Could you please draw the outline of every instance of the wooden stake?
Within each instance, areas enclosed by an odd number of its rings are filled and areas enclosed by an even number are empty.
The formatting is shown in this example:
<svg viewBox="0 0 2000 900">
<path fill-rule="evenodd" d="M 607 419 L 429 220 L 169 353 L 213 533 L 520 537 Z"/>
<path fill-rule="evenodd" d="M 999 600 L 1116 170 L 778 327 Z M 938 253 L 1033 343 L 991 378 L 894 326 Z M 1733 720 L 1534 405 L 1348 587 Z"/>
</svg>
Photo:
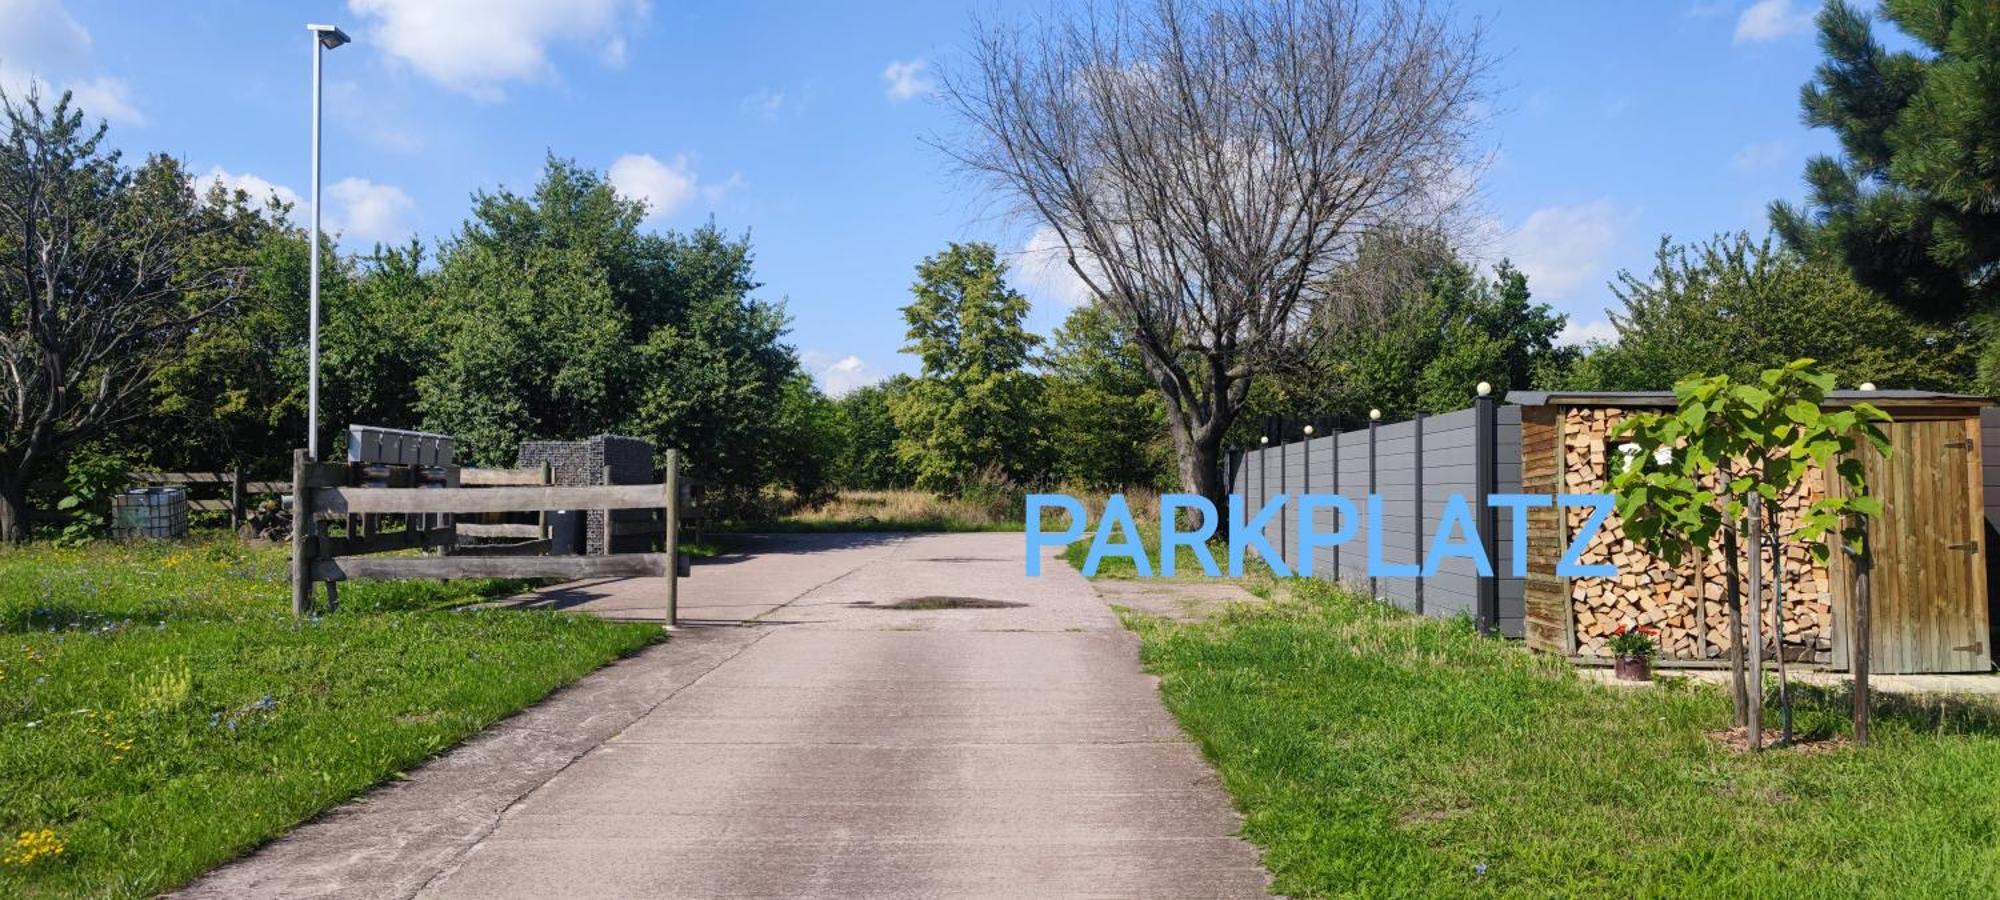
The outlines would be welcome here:
<svg viewBox="0 0 2000 900">
<path fill-rule="evenodd" d="M 1747 542 L 1749 551 L 1749 611 L 1749 701 L 1746 727 L 1749 748 L 1754 751 L 1762 750 L 1763 652 L 1763 609 L 1762 520 L 1763 516 L 1761 497 L 1753 492 L 1749 499 L 1749 529 Z"/>
<path fill-rule="evenodd" d="M 1872 568 L 1872 553 L 1866 533 L 1865 519 L 1857 558 L 1855 583 L 1853 653 L 1854 696 L 1853 719 L 1854 738 L 1857 746 L 1866 746 L 1868 742 L 1869 711 L 1869 682 L 1872 637 L 1870 572 Z"/>
<path fill-rule="evenodd" d="M 1746 682 L 1744 638 L 1741 611 L 1741 584 L 1740 573 L 1741 557 L 1738 546 L 1736 523 L 1732 522 L 1724 531 L 1724 540 L 1727 625 L 1730 640 L 1729 659 L 1735 725 L 1742 727 L 1748 724 L 1748 691 Z"/>
</svg>

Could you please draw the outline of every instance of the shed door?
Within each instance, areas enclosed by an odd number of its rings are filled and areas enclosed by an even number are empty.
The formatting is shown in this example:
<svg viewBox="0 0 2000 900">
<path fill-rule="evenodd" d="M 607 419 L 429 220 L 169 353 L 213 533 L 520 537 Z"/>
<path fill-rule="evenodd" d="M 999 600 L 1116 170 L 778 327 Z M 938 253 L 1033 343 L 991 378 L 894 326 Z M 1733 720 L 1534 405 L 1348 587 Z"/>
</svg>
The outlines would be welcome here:
<svg viewBox="0 0 2000 900">
<path fill-rule="evenodd" d="M 1983 530 L 1977 435 L 1973 422 L 1960 419 L 1892 423 L 1886 429 L 1894 450 L 1889 459 L 1869 450 L 1860 453 L 1870 490 L 1884 503 L 1884 515 L 1871 526 L 1872 574 L 1872 670 L 1883 674 L 1986 671 L 1990 668 L 1984 562 L 1980 555 L 1991 550 L 1980 545 Z"/>
</svg>

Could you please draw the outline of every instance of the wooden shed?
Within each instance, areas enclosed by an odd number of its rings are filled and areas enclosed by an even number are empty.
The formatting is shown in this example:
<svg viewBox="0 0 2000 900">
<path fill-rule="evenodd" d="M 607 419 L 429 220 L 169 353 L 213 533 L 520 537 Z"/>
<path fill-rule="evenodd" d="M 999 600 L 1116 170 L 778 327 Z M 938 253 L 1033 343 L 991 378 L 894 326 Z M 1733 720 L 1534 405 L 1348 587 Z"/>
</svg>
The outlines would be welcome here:
<svg viewBox="0 0 2000 900">
<path fill-rule="evenodd" d="M 1884 514 L 1870 524 L 1874 552 L 1872 670 L 1881 673 L 1982 672 L 1992 669 L 1988 497 L 2000 500 L 2000 448 L 1989 449 L 1988 437 L 2000 442 L 2000 414 L 1984 398 L 1916 391 L 1835 392 L 1827 401 L 1832 407 L 1865 400 L 1887 411 L 1896 421 L 1885 427 L 1894 450 L 1886 459 L 1868 449 L 1858 454 L 1867 468 L 1870 490 L 1884 502 Z M 1535 509 L 1528 528 L 1529 566 L 1523 589 L 1524 638 L 1531 647 L 1585 661 L 1609 660 L 1604 639 L 1620 625 L 1645 625 L 1659 630 L 1661 665 L 1718 665 L 1729 653 L 1722 557 L 1717 547 L 1673 567 L 1625 539 L 1616 515 L 1581 552 L 1581 562 L 1618 564 L 1618 578 L 1559 578 L 1555 569 L 1589 512 Z M 1620 455 L 1608 433 L 1632 411 L 1673 407 L 1675 399 L 1667 392 L 1516 392 L 1506 398 L 1520 407 L 1521 489 L 1528 493 L 1607 493 L 1610 461 Z M 1802 545 L 1785 553 L 1782 580 L 1786 618 L 1785 659 L 1828 669 L 1845 669 L 1851 656 L 1852 562 L 1841 552 L 1819 565 Z M 1785 500 L 1779 518 L 1786 523 L 1835 484 L 1829 474 Z"/>
</svg>

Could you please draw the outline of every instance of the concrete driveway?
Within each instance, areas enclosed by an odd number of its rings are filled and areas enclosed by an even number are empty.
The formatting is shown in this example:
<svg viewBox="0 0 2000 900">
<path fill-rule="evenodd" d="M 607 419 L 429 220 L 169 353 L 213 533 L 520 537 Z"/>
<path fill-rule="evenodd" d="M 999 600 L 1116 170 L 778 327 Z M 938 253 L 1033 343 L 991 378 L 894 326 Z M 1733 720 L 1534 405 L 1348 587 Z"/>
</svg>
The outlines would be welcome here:
<svg viewBox="0 0 2000 900">
<path fill-rule="evenodd" d="M 738 553 L 698 566 L 681 587 L 685 629 L 667 644 L 610 667 L 459 748 L 400 783 L 332 813 L 192 887 L 190 895 L 519 896 L 1258 896 L 1268 880 L 1215 776 L 1163 707 L 1136 657 L 1137 643 L 1079 575 L 1052 560 L 1038 579 L 1024 577 L 1020 534 L 864 535 L 756 537 Z M 638 579 L 563 587 L 524 601 L 621 617 L 657 615 L 660 584 Z"/>
</svg>

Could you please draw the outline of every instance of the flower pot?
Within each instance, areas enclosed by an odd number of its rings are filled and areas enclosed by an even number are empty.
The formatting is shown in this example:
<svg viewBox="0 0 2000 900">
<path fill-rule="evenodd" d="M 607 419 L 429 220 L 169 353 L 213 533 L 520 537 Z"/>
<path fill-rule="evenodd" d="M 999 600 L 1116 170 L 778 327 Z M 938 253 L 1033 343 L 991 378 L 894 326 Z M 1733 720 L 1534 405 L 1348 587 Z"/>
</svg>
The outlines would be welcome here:
<svg viewBox="0 0 2000 900">
<path fill-rule="evenodd" d="M 1644 656 L 1632 655 L 1617 657 L 1614 668 L 1615 676 L 1618 680 L 1635 681 L 1648 681 L 1652 679 L 1651 664 L 1650 659 Z"/>
</svg>

